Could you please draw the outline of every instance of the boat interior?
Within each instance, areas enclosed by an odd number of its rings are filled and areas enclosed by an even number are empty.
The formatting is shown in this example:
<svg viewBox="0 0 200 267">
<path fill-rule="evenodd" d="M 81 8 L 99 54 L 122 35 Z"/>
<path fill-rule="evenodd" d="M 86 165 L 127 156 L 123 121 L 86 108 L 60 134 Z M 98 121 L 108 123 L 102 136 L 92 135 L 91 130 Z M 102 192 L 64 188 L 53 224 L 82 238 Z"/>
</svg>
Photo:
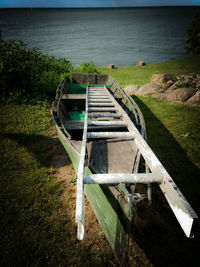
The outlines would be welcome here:
<svg viewBox="0 0 200 267">
<path fill-rule="evenodd" d="M 125 110 L 129 114 L 131 114 L 133 122 L 137 122 L 131 109 L 130 111 L 123 101 L 126 101 L 122 93 L 116 89 L 119 87 L 109 81 L 107 75 L 82 75 L 84 76 L 74 74 L 72 83 L 65 83 L 63 87 L 57 103 L 57 108 L 59 121 L 65 133 L 74 147 L 80 152 L 82 140 L 85 114 L 85 108 L 86 88 L 88 85 L 92 92 L 99 94 L 104 87 L 111 93 L 114 98 Z M 94 173 L 138 173 L 140 154 L 137 148 L 134 144 L 134 138 L 123 136 L 122 137 L 112 138 L 98 138 L 92 139 L 88 138 L 87 143 L 87 148 L 88 166 L 92 171 Z M 100 103 L 100 107 L 90 107 L 88 111 L 92 113 L 94 117 L 89 117 L 90 125 L 89 123 L 87 132 L 100 132 L 104 131 L 109 132 L 119 132 L 124 133 L 128 132 L 127 125 L 123 124 L 122 117 L 117 115 L 118 114 L 118 110 L 114 108 L 102 98 L 101 102 L 101 95 L 96 95 L 95 98 Z M 107 116 L 108 112 L 112 112 L 112 116 Z M 139 124 L 135 126 L 142 127 Z"/>
</svg>

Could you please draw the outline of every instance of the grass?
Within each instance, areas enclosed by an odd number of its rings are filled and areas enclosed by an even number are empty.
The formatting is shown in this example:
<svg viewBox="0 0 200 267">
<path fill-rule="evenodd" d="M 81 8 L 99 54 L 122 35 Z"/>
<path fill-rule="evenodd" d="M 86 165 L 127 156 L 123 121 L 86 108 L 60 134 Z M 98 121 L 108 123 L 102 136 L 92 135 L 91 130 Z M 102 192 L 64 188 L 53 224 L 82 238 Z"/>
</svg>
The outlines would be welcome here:
<svg viewBox="0 0 200 267">
<path fill-rule="evenodd" d="M 115 80 L 119 82 L 121 86 L 134 85 L 143 85 L 149 83 L 152 75 L 157 73 L 172 74 L 176 76 L 178 75 L 197 72 L 195 73 L 200 73 L 200 56 L 195 56 L 187 58 L 186 58 L 182 60 L 177 60 L 166 62 L 162 62 L 158 63 L 148 64 L 144 66 L 130 66 L 130 67 L 114 69 L 110 70 L 106 68 L 97 68 L 99 69 L 101 73 L 105 73 L 111 75 Z"/>
<path fill-rule="evenodd" d="M 72 209 L 69 203 L 65 201 L 60 197 L 63 195 L 64 185 L 62 181 L 55 176 L 55 169 L 52 165 L 52 158 L 55 153 L 62 151 L 62 147 L 58 139 L 54 138 L 55 133 L 49 112 L 50 107 L 42 107 L 39 105 L 0 105 L 0 136 L 1 140 L 0 145 L 0 164 L 1 168 L 0 183 L 0 266 L 98 266 L 102 266 L 106 262 L 112 262 L 111 266 L 116 266 L 113 262 L 113 256 L 107 243 L 102 251 L 87 255 L 90 251 L 86 245 L 81 243 L 76 240 L 76 227 L 74 221 L 74 216 L 68 211 Z M 70 171 L 74 172 L 73 168 L 69 166 Z"/>
<path fill-rule="evenodd" d="M 199 202 L 200 172 L 200 127 L 199 123 L 200 117 L 200 107 L 192 107 L 179 104 L 170 103 L 149 97 L 138 97 L 134 96 L 135 100 L 141 108 L 145 119 L 147 130 L 148 143 L 179 187 L 184 195 L 197 213 L 200 214 Z M 197 238 L 191 239 L 187 239 L 182 231 L 159 189 L 156 185 L 153 188 L 153 206 L 149 209 L 143 206 L 138 208 L 138 214 L 139 218 L 138 225 L 138 231 L 135 236 L 138 244 L 143 248 L 151 262 L 158 266 L 194 266 L 199 257 L 198 251 L 199 243 L 198 234 L 199 230 L 198 226 L 195 232 Z"/>
</svg>

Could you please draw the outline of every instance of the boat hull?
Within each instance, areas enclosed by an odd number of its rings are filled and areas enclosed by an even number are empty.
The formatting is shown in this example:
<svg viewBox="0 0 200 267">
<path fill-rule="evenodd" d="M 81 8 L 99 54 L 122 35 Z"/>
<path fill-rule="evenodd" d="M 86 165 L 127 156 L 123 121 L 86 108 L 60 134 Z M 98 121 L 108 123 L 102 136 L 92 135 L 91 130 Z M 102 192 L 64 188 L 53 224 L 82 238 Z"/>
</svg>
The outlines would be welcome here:
<svg viewBox="0 0 200 267">
<path fill-rule="evenodd" d="M 84 184 L 84 190 L 85 194 L 96 216 L 107 239 L 111 247 L 118 258 L 121 264 L 125 264 L 128 250 L 130 233 L 133 217 L 134 219 L 134 207 L 127 199 L 129 193 L 123 184 L 118 191 L 114 187 L 95 184 Z M 144 138 L 146 137 L 145 125 L 142 113 L 137 105 L 130 96 L 127 95 L 116 81 L 114 81 L 109 75 L 87 74 L 72 74 L 72 85 L 75 85 L 75 88 L 70 88 L 70 84 L 68 82 L 68 88 L 66 91 L 66 79 L 63 80 L 58 87 L 55 101 L 54 102 L 52 110 L 52 117 L 58 133 L 59 138 L 67 152 L 73 164 L 76 171 L 78 170 L 80 155 L 80 150 L 78 150 L 74 147 L 72 138 L 69 132 L 66 132 L 65 126 L 60 122 L 65 114 L 59 112 L 62 103 L 60 99 L 66 101 L 69 97 L 74 99 L 75 95 L 79 93 L 78 97 L 83 97 L 88 83 L 93 84 L 98 87 L 103 84 L 110 90 L 117 100 L 123 107 L 129 115 Z M 85 174 L 90 174 L 96 172 L 93 168 L 85 167 Z M 139 162 L 140 157 L 140 153 L 136 151 L 136 160 L 133 159 L 134 162 Z M 133 171 L 137 172 L 138 165 Z M 77 101 L 76 99 L 72 101 Z"/>
</svg>

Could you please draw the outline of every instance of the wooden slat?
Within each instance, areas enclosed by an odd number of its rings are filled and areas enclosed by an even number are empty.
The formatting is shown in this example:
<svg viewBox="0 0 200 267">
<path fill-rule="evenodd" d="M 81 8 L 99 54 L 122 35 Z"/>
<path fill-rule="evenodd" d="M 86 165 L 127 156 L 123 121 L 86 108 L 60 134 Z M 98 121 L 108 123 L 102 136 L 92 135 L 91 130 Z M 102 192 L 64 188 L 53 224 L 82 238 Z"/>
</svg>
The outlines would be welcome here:
<svg viewBox="0 0 200 267">
<path fill-rule="evenodd" d="M 88 130 L 105 130 L 107 129 L 112 130 L 126 127 L 126 125 L 120 124 L 113 124 L 115 125 L 109 124 L 111 125 L 106 124 L 98 125 L 93 124 L 89 125 L 88 123 Z M 67 130 L 83 130 L 84 128 L 84 122 L 72 122 L 68 121 L 70 122 L 65 122 L 64 125 L 65 126 Z"/>
</svg>

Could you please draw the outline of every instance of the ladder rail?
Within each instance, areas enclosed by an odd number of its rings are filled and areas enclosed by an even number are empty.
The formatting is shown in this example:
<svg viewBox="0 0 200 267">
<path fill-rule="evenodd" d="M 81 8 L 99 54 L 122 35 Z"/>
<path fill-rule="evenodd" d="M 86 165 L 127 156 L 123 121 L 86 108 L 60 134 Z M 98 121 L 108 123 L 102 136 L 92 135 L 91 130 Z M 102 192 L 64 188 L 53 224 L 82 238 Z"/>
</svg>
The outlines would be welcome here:
<svg viewBox="0 0 200 267">
<path fill-rule="evenodd" d="M 80 158 L 78 170 L 77 184 L 77 188 L 76 207 L 76 222 L 78 225 L 77 237 L 80 241 L 84 239 L 85 228 L 84 203 L 84 185 L 83 180 L 85 164 L 86 148 L 87 138 L 88 118 L 88 86 L 87 86 L 86 90 L 86 94 L 85 113 L 84 127 L 82 141 Z"/>
<path fill-rule="evenodd" d="M 159 186 L 165 197 L 174 214 L 187 237 L 192 237 L 192 228 L 194 220 L 199 218 L 198 216 L 183 195 L 180 190 L 166 170 L 162 164 L 158 159 L 145 140 L 123 109 L 113 97 L 113 103 L 118 109 L 122 116 L 124 121 L 127 122 L 129 131 L 133 132 L 135 139 L 134 138 L 135 143 L 146 162 L 152 173 L 159 175 L 163 179 Z M 111 93 L 107 90 L 108 94 L 112 97 Z"/>
<path fill-rule="evenodd" d="M 185 198 L 175 183 L 162 164 L 158 159 L 145 140 L 124 110 L 111 94 L 108 89 L 104 85 L 102 92 L 90 93 L 88 86 L 86 92 L 86 105 L 84 127 L 80 160 L 78 172 L 77 191 L 76 221 L 78 224 L 78 239 L 82 240 L 84 237 L 84 170 L 87 138 L 97 138 L 101 137 L 106 138 L 109 134 L 111 138 L 119 137 L 117 135 L 121 136 L 121 133 L 117 133 L 99 132 L 97 133 L 93 132 L 87 133 L 88 123 L 88 118 L 91 117 L 101 116 L 101 114 L 88 114 L 88 107 L 95 106 L 106 106 L 109 104 L 103 103 L 91 103 L 92 99 L 89 100 L 90 95 L 94 94 L 95 96 L 104 94 L 108 96 L 112 103 L 108 105 L 111 105 L 117 109 L 122 118 L 122 121 L 127 124 L 128 133 L 123 133 L 123 134 L 134 138 L 134 142 L 138 149 L 138 153 L 143 156 L 152 174 L 159 178 L 159 182 L 156 181 L 158 184 L 180 225 L 185 233 L 187 237 L 191 237 L 192 228 L 194 219 L 199 218 Z M 112 179 L 113 178 L 109 179 L 109 183 L 112 183 Z M 145 181 L 141 179 L 141 184 Z M 97 176 L 92 177 L 96 178 Z"/>
</svg>

